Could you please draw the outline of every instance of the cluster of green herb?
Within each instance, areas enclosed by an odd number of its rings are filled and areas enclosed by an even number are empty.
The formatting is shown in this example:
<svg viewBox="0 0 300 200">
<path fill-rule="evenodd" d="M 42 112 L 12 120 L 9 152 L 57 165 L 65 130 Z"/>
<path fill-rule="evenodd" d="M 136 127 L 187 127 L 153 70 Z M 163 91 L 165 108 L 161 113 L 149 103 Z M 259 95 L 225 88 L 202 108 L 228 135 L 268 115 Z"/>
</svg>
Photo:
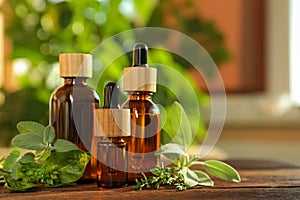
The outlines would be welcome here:
<svg viewBox="0 0 300 200">
<path fill-rule="evenodd" d="M 143 178 L 139 180 L 136 180 L 136 184 L 135 189 L 141 190 L 145 188 L 149 189 L 154 188 L 158 189 L 161 185 L 173 186 L 180 190 L 186 190 L 197 185 L 204 186 L 213 186 L 214 184 L 213 180 L 203 171 L 189 169 L 195 165 L 200 165 L 208 173 L 226 181 L 239 182 L 241 181 L 239 174 L 236 170 L 227 164 L 216 160 L 201 161 L 197 156 L 191 157 L 184 151 L 192 144 L 194 137 L 188 118 L 182 106 L 177 102 L 175 101 L 168 112 L 169 117 L 165 119 L 168 121 L 163 128 L 161 144 L 165 144 L 155 153 L 159 156 L 163 156 L 173 161 L 173 167 L 166 167 L 163 163 L 150 171 L 154 176 L 146 177 L 143 173 Z"/>
<path fill-rule="evenodd" d="M 160 186 L 174 186 L 178 190 L 185 190 L 193 187 L 198 185 L 203 186 L 213 186 L 214 184 L 213 180 L 205 172 L 198 170 L 193 170 L 189 168 L 196 165 L 201 165 L 208 173 L 226 181 L 239 182 L 241 181 L 239 174 L 234 168 L 223 162 L 214 160 L 200 161 L 197 156 L 190 158 L 182 146 L 175 144 L 168 144 L 161 147 L 156 153 L 157 155 L 161 155 L 169 158 L 173 160 L 173 167 L 165 167 L 163 163 L 150 171 L 154 176 L 147 177 L 143 173 L 143 178 L 139 180 L 136 180 L 136 184 L 135 189 L 141 190 L 145 188 L 148 189 L 154 188 L 159 189 Z M 174 157 L 178 157 L 175 160 Z"/>
<path fill-rule="evenodd" d="M 13 150 L 4 160 L 3 158 L 0 164 L 0 176 L 4 178 L 5 187 L 10 190 L 19 191 L 24 191 L 30 188 L 42 185 L 46 187 L 56 187 L 68 185 L 75 182 L 80 179 L 90 158 L 89 154 L 81 150 L 74 144 L 66 140 L 60 139 L 55 139 L 55 129 L 50 124 L 46 127 L 36 122 L 25 121 L 17 124 L 17 128 L 20 133 L 12 139 L 12 145 L 24 149 L 32 151 L 21 155 L 20 150 Z"/>
</svg>

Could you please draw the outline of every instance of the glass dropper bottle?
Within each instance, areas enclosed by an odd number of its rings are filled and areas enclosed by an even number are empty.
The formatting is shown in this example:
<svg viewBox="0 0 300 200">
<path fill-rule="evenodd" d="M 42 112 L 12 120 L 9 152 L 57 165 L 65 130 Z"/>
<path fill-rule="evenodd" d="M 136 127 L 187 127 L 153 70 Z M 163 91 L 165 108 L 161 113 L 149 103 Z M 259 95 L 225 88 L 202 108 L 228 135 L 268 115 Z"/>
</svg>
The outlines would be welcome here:
<svg viewBox="0 0 300 200">
<path fill-rule="evenodd" d="M 133 182 L 138 178 L 142 178 L 141 171 L 147 175 L 150 175 L 150 169 L 154 168 L 158 163 L 158 158 L 155 154 L 155 151 L 160 147 L 160 112 L 158 107 L 152 100 L 152 96 L 156 91 L 156 76 L 157 70 L 154 68 L 149 68 L 147 61 L 148 51 L 148 47 L 142 43 L 138 43 L 134 46 L 133 53 L 133 65 L 124 69 L 124 76 L 123 81 L 124 87 L 124 91 L 128 93 L 128 99 L 122 106 L 122 108 L 129 108 L 131 115 L 131 135 L 128 149 L 129 153 L 128 158 L 128 166 L 129 172 L 128 176 L 129 182 Z"/>
<path fill-rule="evenodd" d="M 120 109 L 119 100 L 119 86 L 115 83 L 111 82 L 106 85 L 104 91 L 104 105 L 103 109 L 97 109 L 95 112 L 95 116 L 96 120 L 95 125 L 95 135 L 98 139 L 97 152 L 97 183 L 98 187 L 121 187 L 127 185 L 128 179 L 128 145 L 126 141 L 131 134 L 130 129 L 130 109 Z"/>
</svg>

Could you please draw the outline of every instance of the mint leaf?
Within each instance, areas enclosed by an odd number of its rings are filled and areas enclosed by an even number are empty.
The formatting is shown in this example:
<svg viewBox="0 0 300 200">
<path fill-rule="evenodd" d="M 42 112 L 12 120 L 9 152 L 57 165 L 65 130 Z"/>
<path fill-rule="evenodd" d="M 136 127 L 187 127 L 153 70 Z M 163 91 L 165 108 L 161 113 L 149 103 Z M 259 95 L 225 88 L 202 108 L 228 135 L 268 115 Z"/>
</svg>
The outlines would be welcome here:
<svg viewBox="0 0 300 200">
<path fill-rule="evenodd" d="M 172 138 L 172 141 L 177 144 L 183 146 L 186 150 L 192 143 L 193 137 L 193 133 L 191 128 L 190 125 L 189 120 L 182 106 L 176 101 L 175 101 L 168 112 L 168 116 L 166 126 L 164 126 L 164 130 L 169 133 Z"/>
<path fill-rule="evenodd" d="M 57 139 L 55 143 L 54 144 L 54 150 L 57 152 L 65 152 L 75 150 L 79 150 L 77 146 L 71 142 L 67 140 L 61 139 Z"/>
<path fill-rule="evenodd" d="M 36 122 L 30 121 L 22 121 L 17 124 L 17 129 L 19 132 L 20 133 L 31 133 L 41 136 L 43 136 L 43 131 L 44 133 L 45 126 Z"/>
<path fill-rule="evenodd" d="M 3 164 L 3 170 L 8 172 L 12 172 L 11 171 L 13 167 L 16 163 L 18 160 L 20 155 L 20 151 L 18 150 L 14 150 L 11 152 L 10 153 L 5 160 Z"/>
<path fill-rule="evenodd" d="M 209 160 L 204 162 L 204 165 L 203 165 L 207 172 L 221 179 L 234 182 L 240 182 L 241 180 L 241 179 L 238 172 L 232 167 L 229 165 L 223 162 L 214 160 Z"/>
<path fill-rule="evenodd" d="M 44 129 L 43 136 L 43 140 L 44 144 L 52 144 L 55 138 L 55 131 L 53 127 L 54 126 L 49 125 Z"/>
<path fill-rule="evenodd" d="M 48 147 L 43 144 L 43 139 L 42 137 L 32 133 L 23 133 L 25 134 L 20 134 L 16 136 L 12 139 L 12 145 L 13 145 L 20 148 L 31 150 L 42 150 L 47 148 Z"/>
<path fill-rule="evenodd" d="M 60 183 L 51 184 L 50 182 L 45 184 L 46 187 L 56 187 L 69 184 L 74 182 L 78 180 L 82 175 L 85 169 L 86 165 L 89 161 L 90 160 L 90 156 L 86 153 L 84 151 L 78 150 L 73 150 L 75 151 L 70 151 L 62 153 L 63 152 L 56 152 L 54 153 L 46 160 L 45 165 L 46 168 L 55 168 L 58 172 L 57 176 L 59 177 Z"/>
<path fill-rule="evenodd" d="M 159 148 L 155 153 L 155 155 L 163 155 L 172 160 L 173 161 L 179 157 L 181 155 L 187 155 L 187 154 L 184 149 L 185 148 L 177 144 L 169 143 Z"/>
<path fill-rule="evenodd" d="M 19 162 L 24 163 L 34 162 L 35 160 L 34 161 L 35 155 L 33 153 L 29 152 L 25 154 L 20 158 Z"/>
<path fill-rule="evenodd" d="M 7 176 L 5 179 L 6 183 L 5 182 L 5 187 L 10 190 L 17 191 L 25 191 L 30 188 L 38 186 L 36 184 L 28 182 L 26 183 L 21 182 L 23 181 L 13 179 L 11 176 Z"/>
</svg>

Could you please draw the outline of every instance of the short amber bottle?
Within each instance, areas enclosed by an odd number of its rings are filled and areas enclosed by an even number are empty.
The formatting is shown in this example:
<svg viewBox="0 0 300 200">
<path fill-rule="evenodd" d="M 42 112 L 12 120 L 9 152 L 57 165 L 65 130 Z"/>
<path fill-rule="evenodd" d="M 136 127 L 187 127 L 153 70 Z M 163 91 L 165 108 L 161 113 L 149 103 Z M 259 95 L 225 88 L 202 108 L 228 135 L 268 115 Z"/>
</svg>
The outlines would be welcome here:
<svg viewBox="0 0 300 200">
<path fill-rule="evenodd" d="M 134 182 L 136 178 L 142 178 L 141 171 L 147 175 L 150 175 L 150 169 L 154 168 L 158 163 L 158 158 L 155 154 L 155 151 L 160 147 L 160 112 L 158 106 L 152 101 L 151 97 L 154 92 L 156 92 L 156 68 L 149 68 L 147 64 L 147 45 L 140 43 L 135 45 L 133 52 L 133 66 L 124 69 L 124 91 L 128 93 L 128 99 L 122 106 L 122 108 L 129 108 L 131 115 L 131 135 L 128 148 L 128 172 L 129 170 L 128 178 L 130 183 Z"/>
<path fill-rule="evenodd" d="M 59 60 L 60 62 L 60 75 L 64 80 L 64 85 L 58 88 L 52 93 L 50 101 L 50 113 L 49 122 L 56 129 L 57 138 L 66 139 L 76 144 L 81 149 L 85 151 L 91 151 L 92 147 L 93 129 L 93 122 L 94 110 L 99 107 L 99 98 L 95 90 L 89 87 L 86 82 L 92 75 L 92 55 L 88 54 L 75 54 L 60 54 Z M 96 180 L 96 159 L 92 157 L 86 168 L 81 180 Z"/>
<path fill-rule="evenodd" d="M 95 134 L 98 139 L 97 157 L 98 161 L 97 166 L 97 183 L 98 187 L 106 187 L 110 188 L 117 187 L 121 187 L 127 185 L 128 179 L 128 146 L 126 140 L 131 135 L 130 128 L 130 109 L 119 109 L 119 92 L 117 84 L 113 83 L 109 83 L 105 86 L 104 93 L 104 109 L 99 109 L 95 110 Z"/>
</svg>

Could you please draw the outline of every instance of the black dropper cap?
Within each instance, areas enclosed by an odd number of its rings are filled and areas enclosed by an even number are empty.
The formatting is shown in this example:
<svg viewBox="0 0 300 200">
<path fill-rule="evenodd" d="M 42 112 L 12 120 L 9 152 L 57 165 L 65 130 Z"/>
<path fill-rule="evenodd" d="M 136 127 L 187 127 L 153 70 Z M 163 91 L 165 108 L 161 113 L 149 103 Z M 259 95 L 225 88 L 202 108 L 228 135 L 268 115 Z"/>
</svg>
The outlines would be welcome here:
<svg viewBox="0 0 300 200">
<path fill-rule="evenodd" d="M 120 109 L 119 100 L 119 87 L 117 83 L 114 82 L 110 82 L 106 84 L 104 88 L 104 104 L 103 108 L 110 109 Z"/>
<path fill-rule="evenodd" d="M 136 43 L 136 44 L 133 49 L 133 67 L 148 67 L 148 58 L 147 60 L 148 54 L 148 46 L 143 43 Z"/>
</svg>

